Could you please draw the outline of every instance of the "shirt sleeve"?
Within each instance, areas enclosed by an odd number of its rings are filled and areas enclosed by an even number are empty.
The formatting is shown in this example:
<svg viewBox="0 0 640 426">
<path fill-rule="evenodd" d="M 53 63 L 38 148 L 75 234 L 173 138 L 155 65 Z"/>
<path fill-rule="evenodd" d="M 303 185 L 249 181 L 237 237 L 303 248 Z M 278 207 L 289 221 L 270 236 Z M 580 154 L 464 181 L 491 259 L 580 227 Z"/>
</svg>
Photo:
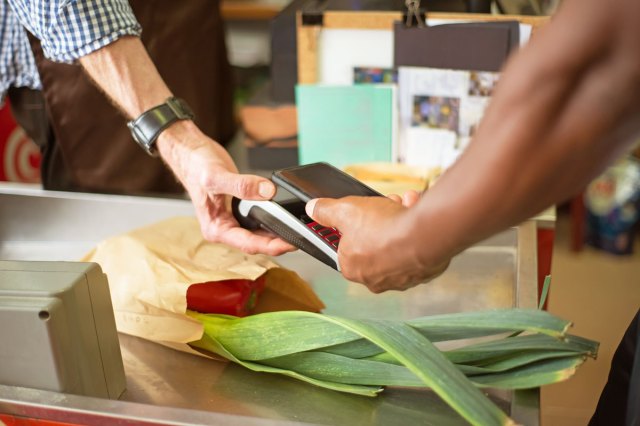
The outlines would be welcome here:
<svg viewBox="0 0 640 426">
<path fill-rule="evenodd" d="M 77 59 L 103 47 L 126 35 L 140 36 L 141 28 L 127 0 L 8 0 L 22 24 L 40 40 L 45 56 L 53 61 L 70 63 Z"/>
<path fill-rule="evenodd" d="M 35 62 L 27 36 L 26 32 L 4 0 L 0 0 L 0 107 L 2 104 L 2 99 L 10 87 L 29 87 L 33 89 L 41 89 L 41 84 Z"/>
</svg>

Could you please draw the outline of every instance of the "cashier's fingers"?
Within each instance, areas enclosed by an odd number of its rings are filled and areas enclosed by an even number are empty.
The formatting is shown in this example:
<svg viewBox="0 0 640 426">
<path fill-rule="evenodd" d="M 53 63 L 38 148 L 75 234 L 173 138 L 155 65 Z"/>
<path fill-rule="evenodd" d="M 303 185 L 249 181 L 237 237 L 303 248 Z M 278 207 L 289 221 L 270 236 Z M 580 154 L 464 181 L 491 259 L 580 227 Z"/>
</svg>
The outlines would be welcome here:
<svg viewBox="0 0 640 426">
<path fill-rule="evenodd" d="M 239 227 L 234 218 L 228 222 L 220 223 L 204 237 L 211 241 L 223 243 L 237 248 L 248 254 L 264 254 L 272 256 L 277 256 L 297 249 L 290 244 L 272 234 L 260 230 L 253 232 L 243 228 Z"/>
<path fill-rule="evenodd" d="M 277 256 L 295 250 L 293 246 L 281 239 L 267 233 L 261 232 L 252 232 L 242 228 L 236 227 L 229 229 L 221 235 L 220 242 L 228 244 L 238 248 L 244 252 L 250 254 L 260 253 L 272 256 Z"/>
<path fill-rule="evenodd" d="M 281 245 L 277 244 L 277 248 L 282 248 L 283 251 L 279 254 L 281 254 L 298 250 L 298 248 L 285 241 L 273 233 L 266 230 L 259 230 L 253 231 L 253 235 L 254 234 L 270 238 L 270 239 L 280 241 L 285 244 Z M 275 246 L 276 244 L 274 243 L 271 245 Z"/>
<path fill-rule="evenodd" d="M 211 194 L 226 194 L 234 196 L 241 199 L 254 200 L 261 200 L 270 199 L 275 195 L 276 191 L 275 185 L 268 179 L 256 175 L 240 174 L 224 170 L 220 170 L 213 176 L 209 174 L 204 175 L 200 183 L 204 190 Z"/>
<path fill-rule="evenodd" d="M 202 234 L 206 240 L 213 242 L 224 243 L 242 250 L 248 253 L 261 253 L 269 255 L 279 255 L 294 250 L 294 247 L 273 235 L 261 231 L 254 232 L 241 228 L 236 220 L 228 209 L 228 196 L 222 195 L 209 195 L 201 191 L 192 191 L 190 194 L 201 229 Z"/>
<path fill-rule="evenodd" d="M 402 205 L 405 207 L 411 207 L 416 204 L 419 200 L 420 199 L 421 193 L 418 192 L 414 190 L 410 190 L 406 192 L 405 192 L 402 197 Z"/>
<path fill-rule="evenodd" d="M 405 207 L 411 207 L 416 204 L 420 197 L 420 193 L 414 190 L 410 190 L 405 193 L 401 196 L 394 194 L 390 194 L 386 197 L 396 202 L 401 204 Z"/>
<path fill-rule="evenodd" d="M 402 199 L 399 195 L 395 194 L 390 194 L 386 196 L 393 201 L 398 203 L 402 203 Z"/>
</svg>

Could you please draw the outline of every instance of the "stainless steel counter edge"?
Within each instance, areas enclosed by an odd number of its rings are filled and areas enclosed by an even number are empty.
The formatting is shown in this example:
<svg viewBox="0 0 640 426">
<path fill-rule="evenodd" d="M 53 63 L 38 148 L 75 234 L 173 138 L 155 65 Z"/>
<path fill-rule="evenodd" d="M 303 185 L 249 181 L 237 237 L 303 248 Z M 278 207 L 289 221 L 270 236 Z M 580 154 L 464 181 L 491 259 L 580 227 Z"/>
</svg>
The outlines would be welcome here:
<svg viewBox="0 0 640 426">
<path fill-rule="evenodd" d="M 211 412 L 167 407 L 65 394 L 47 391 L 0 385 L 0 413 L 14 416 L 43 419 L 74 424 L 89 424 L 97 426 L 109 426 L 115 423 L 122 426 L 133 425 L 223 425 L 227 426 L 278 425 L 309 425 L 309 423 L 294 422 L 285 420 L 272 420 Z"/>
</svg>

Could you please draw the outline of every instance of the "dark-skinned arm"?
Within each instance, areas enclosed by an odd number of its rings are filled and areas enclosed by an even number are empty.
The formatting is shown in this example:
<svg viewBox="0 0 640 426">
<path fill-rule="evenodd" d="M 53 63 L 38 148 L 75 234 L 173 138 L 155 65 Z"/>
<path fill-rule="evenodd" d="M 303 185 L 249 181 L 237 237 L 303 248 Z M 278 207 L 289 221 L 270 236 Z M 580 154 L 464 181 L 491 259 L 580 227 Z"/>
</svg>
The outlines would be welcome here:
<svg viewBox="0 0 640 426">
<path fill-rule="evenodd" d="M 539 31 L 527 47 L 513 57 L 506 66 L 491 103 L 474 139 L 463 155 L 412 208 L 404 208 L 385 199 L 374 200 L 351 197 L 340 200 L 320 200 L 309 202 L 307 212 L 320 223 L 339 228 L 343 233 L 339 251 L 339 259 L 345 277 L 364 283 L 375 293 L 390 289 L 403 289 L 432 278 L 442 272 L 451 258 L 469 246 L 497 232 L 531 217 L 550 205 L 563 201 L 578 192 L 613 160 L 629 149 L 640 129 L 640 27 L 636 23 L 640 15 L 640 3 L 633 0 L 600 1 L 596 0 L 567 0 L 547 27 Z"/>
</svg>

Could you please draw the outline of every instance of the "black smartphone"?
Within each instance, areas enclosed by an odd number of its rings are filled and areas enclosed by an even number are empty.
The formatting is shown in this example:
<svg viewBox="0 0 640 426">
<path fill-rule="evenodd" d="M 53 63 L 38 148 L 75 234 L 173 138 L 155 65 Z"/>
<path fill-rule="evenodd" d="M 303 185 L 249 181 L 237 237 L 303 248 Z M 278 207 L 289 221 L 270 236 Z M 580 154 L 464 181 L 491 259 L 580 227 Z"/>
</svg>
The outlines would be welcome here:
<svg viewBox="0 0 640 426">
<path fill-rule="evenodd" d="M 339 198 L 347 196 L 383 196 L 381 194 L 337 168 L 325 162 L 319 162 L 306 165 L 292 167 L 274 171 L 272 175 L 272 180 L 279 186 L 283 188 L 301 200 L 305 202 L 315 198 Z"/>
</svg>

